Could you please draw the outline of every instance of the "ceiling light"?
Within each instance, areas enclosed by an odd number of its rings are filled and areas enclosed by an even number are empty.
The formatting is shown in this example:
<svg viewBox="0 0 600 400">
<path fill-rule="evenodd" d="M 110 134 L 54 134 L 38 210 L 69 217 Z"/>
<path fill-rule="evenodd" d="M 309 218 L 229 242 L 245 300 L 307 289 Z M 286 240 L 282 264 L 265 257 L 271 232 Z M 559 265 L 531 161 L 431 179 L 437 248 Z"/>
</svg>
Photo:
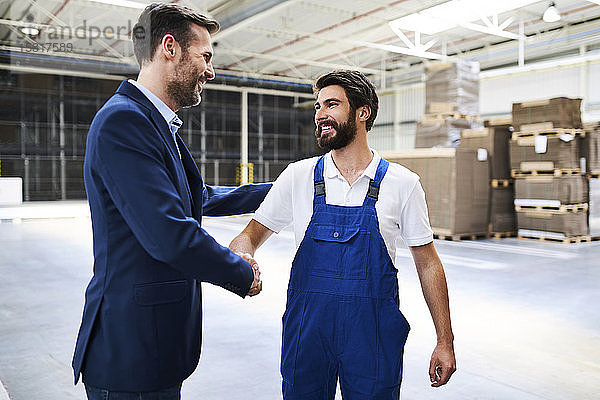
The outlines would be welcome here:
<svg viewBox="0 0 600 400">
<path fill-rule="evenodd" d="M 23 33 L 30 36 L 36 36 L 39 34 L 40 30 L 36 28 L 32 27 L 21 27 L 20 30 Z"/>
<path fill-rule="evenodd" d="M 430 35 L 454 28 L 461 24 L 480 20 L 483 17 L 497 15 L 535 3 L 540 0 L 505 0 L 501 1 L 495 0 L 451 0 L 433 7 L 428 8 L 417 13 L 410 14 L 392 21 L 388 24 L 393 28 L 424 33 Z"/>
<path fill-rule="evenodd" d="M 88 0 L 90 1 L 105 4 L 112 5 L 129 8 L 140 9 L 145 9 L 147 5 L 146 3 L 140 3 L 135 1 L 123 0 Z"/>
<path fill-rule="evenodd" d="M 561 17 L 556 7 L 554 2 L 551 2 L 546 10 L 543 15 L 543 21 L 548 22 L 546 23 L 551 23 L 559 21 Z"/>
</svg>

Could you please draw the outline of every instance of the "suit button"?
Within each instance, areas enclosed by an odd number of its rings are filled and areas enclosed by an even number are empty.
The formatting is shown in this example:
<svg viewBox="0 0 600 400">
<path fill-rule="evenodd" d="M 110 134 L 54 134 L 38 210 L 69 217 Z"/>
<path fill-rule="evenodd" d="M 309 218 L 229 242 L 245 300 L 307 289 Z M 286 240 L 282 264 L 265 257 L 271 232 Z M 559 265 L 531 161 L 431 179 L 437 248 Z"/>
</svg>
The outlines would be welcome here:
<svg viewBox="0 0 600 400">
<path fill-rule="evenodd" d="M 334 238 L 338 238 L 339 236 L 339 232 L 334 232 L 333 235 Z"/>
</svg>

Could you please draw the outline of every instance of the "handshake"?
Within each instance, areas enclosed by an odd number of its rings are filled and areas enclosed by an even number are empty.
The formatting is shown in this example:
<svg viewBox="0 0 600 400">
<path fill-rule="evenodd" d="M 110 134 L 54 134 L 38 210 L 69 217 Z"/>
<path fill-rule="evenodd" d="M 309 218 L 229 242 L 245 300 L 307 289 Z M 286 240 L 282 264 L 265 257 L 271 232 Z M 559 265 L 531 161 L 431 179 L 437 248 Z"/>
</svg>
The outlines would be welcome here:
<svg viewBox="0 0 600 400">
<path fill-rule="evenodd" d="M 258 294 L 262 291 L 262 282 L 260 278 L 260 272 L 258 264 L 252 256 L 248 253 L 236 253 L 241 257 L 249 263 L 253 269 L 254 277 L 252 284 L 248 293 L 248 296 L 254 296 Z"/>
</svg>

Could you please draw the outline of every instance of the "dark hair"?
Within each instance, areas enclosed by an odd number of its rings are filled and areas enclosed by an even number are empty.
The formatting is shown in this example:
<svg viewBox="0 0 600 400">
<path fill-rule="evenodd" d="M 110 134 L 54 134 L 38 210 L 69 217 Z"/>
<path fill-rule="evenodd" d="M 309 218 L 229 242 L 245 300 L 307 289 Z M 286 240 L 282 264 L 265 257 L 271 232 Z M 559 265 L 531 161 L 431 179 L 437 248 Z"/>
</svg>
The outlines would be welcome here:
<svg viewBox="0 0 600 400">
<path fill-rule="evenodd" d="M 210 34 L 216 33 L 220 28 L 219 23 L 215 20 L 194 11 L 186 7 L 176 4 L 150 3 L 143 11 L 140 15 L 137 22 L 132 30 L 132 36 L 134 48 L 134 53 L 140 66 L 147 61 L 151 61 L 158 45 L 166 34 L 172 34 L 184 51 L 188 48 L 190 43 L 193 39 L 194 35 L 191 29 L 191 24 L 195 24 L 206 28 Z"/>
<path fill-rule="evenodd" d="M 344 90 L 349 101 L 352 111 L 356 111 L 360 107 L 365 105 L 371 108 L 371 114 L 366 123 L 366 130 L 369 131 L 372 127 L 378 111 L 378 97 L 374 86 L 365 75 L 358 71 L 350 70 L 336 70 L 320 76 L 313 85 L 313 90 L 316 96 L 320 90 L 328 86 L 337 85 L 341 86 Z"/>
</svg>

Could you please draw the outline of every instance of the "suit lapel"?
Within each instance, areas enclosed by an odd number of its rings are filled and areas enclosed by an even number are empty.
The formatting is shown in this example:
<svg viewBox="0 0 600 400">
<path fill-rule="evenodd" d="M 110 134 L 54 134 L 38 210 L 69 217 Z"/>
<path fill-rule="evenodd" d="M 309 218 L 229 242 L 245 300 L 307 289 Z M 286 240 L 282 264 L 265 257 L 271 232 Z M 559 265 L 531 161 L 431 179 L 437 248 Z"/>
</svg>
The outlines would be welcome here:
<svg viewBox="0 0 600 400">
<path fill-rule="evenodd" d="M 201 215 L 201 208 L 202 202 L 201 191 L 203 187 L 201 178 L 193 160 L 183 141 L 179 140 L 179 145 L 182 156 L 181 162 L 171 131 L 165 119 L 148 98 L 137 88 L 127 81 L 123 81 L 117 90 L 117 93 L 127 96 L 149 110 L 150 114 L 149 116 L 156 128 L 161 134 L 174 161 L 178 182 L 176 184 L 179 188 L 180 194 L 186 205 L 192 213 L 198 220 Z M 195 198 L 195 190 L 190 190 L 190 188 L 200 188 L 200 197 Z M 183 161 L 184 153 L 189 160 Z M 200 205 L 200 213 L 195 205 L 195 204 Z M 195 175 L 191 163 L 195 169 Z M 200 185 L 196 184 L 199 179 Z M 182 163 L 184 164 L 182 169 Z"/>
<path fill-rule="evenodd" d="M 179 157 L 170 129 L 165 119 L 148 98 L 136 87 L 127 81 L 123 81 L 117 90 L 117 93 L 122 94 L 132 99 L 146 108 L 150 111 L 150 118 L 157 129 L 163 137 L 172 156 L 177 160 Z"/>
<path fill-rule="evenodd" d="M 188 187 L 190 192 L 194 216 L 200 223 L 202 215 L 203 193 L 204 186 L 202 178 L 195 162 L 187 147 L 181 138 L 177 135 L 178 139 L 178 143 L 182 157 L 182 161 L 189 185 Z"/>
</svg>

